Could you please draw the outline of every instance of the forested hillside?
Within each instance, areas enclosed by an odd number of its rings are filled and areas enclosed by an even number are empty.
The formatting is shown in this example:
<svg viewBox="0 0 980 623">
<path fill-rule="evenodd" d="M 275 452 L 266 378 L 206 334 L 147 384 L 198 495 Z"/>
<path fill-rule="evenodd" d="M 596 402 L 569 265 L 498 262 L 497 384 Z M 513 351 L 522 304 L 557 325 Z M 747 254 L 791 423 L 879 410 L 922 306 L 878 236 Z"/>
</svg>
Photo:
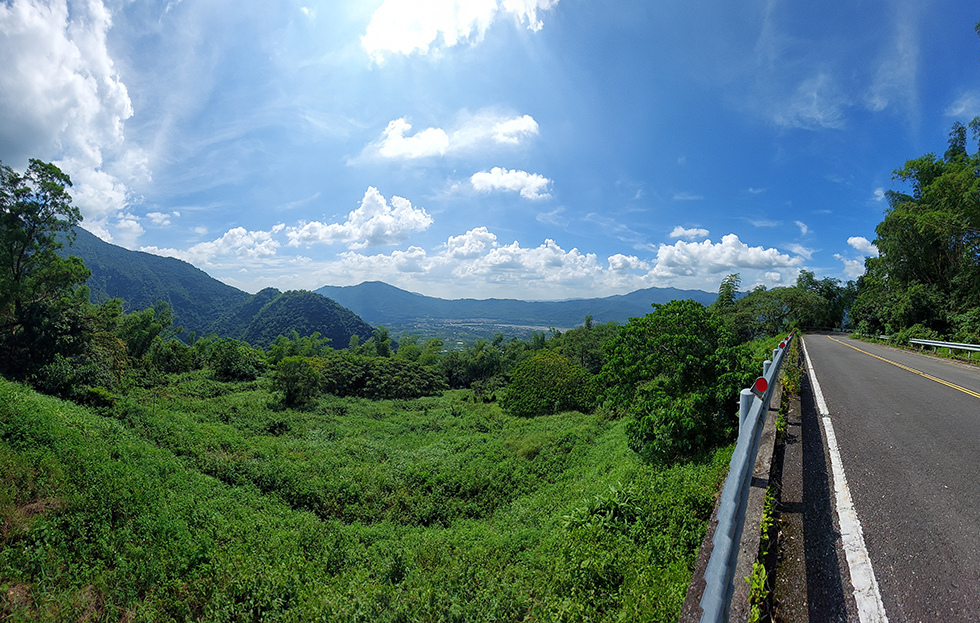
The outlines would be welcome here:
<svg viewBox="0 0 980 623">
<path fill-rule="evenodd" d="M 135 311 L 154 306 L 159 300 L 169 304 L 179 325 L 202 336 L 231 307 L 240 305 L 251 296 L 247 293 L 214 279 L 201 270 L 182 260 L 129 250 L 105 242 L 80 226 L 74 229 L 73 244 L 65 244 L 57 251 L 63 258 L 72 255 L 79 257 L 91 272 L 91 276 L 85 281 L 89 288 L 91 302 L 98 303 L 117 297 L 124 301 L 126 311 Z"/>
<path fill-rule="evenodd" d="M 212 333 L 220 337 L 239 339 L 267 347 L 280 335 L 289 335 L 293 330 L 305 336 L 317 332 L 344 348 L 354 334 L 365 340 L 370 337 L 372 328 L 353 313 L 332 301 L 310 293 L 291 292 L 283 293 L 272 287 L 252 295 L 214 279 L 201 270 L 182 260 L 129 250 L 105 242 L 81 227 L 76 227 L 71 245 L 65 233 L 58 239 L 64 245 L 56 251 L 61 257 L 78 256 L 92 274 L 84 283 L 90 288 L 89 300 L 96 304 L 115 298 L 122 300 L 124 311 L 131 312 L 153 307 L 162 301 L 170 306 L 174 324 L 181 327 L 183 335 L 193 333 L 202 336 Z"/>
</svg>

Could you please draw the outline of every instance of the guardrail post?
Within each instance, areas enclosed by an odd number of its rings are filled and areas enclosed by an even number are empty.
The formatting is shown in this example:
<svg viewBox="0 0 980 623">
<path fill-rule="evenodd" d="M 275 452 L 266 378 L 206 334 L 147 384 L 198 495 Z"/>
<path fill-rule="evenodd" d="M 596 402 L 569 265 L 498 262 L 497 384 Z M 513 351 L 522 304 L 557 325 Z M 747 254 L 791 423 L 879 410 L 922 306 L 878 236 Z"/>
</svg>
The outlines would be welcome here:
<svg viewBox="0 0 980 623">
<path fill-rule="evenodd" d="M 740 393 L 739 420 L 739 430 L 740 432 L 747 417 L 753 401 L 754 395 L 750 389 L 743 389 Z"/>
<path fill-rule="evenodd" d="M 764 377 L 768 375 L 769 370 L 772 364 L 772 360 L 765 360 L 763 363 L 763 375 Z"/>
</svg>

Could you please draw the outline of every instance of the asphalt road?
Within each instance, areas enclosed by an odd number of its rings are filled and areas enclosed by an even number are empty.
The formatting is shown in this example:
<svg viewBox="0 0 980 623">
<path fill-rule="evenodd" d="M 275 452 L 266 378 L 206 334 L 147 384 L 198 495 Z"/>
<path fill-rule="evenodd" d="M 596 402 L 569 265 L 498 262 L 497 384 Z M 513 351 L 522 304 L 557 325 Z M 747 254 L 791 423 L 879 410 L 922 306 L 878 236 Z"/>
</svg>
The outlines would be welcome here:
<svg viewBox="0 0 980 623">
<path fill-rule="evenodd" d="M 846 477 L 889 621 L 980 621 L 980 372 L 980 368 L 834 335 L 810 334 L 804 340 L 833 423 Z M 874 357 L 878 356 L 936 378 L 930 379 Z"/>
</svg>

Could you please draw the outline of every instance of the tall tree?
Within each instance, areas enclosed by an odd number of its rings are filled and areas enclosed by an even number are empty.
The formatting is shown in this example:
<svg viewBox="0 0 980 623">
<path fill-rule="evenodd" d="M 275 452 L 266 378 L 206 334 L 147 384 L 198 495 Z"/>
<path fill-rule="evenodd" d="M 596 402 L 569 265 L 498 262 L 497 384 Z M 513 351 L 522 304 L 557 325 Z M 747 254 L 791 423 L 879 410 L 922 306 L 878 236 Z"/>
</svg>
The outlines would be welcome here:
<svg viewBox="0 0 980 623">
<path fill-rule="evenodd" d="M 14 370 L 27 374 L 33 366 L 43 364 L 49 350 L 72 329 L 62 326 L 64 308 L 73 304 L 70 294 L 91 274 L 77 257 L 59 258 L 54 251 L 62 246 L 57 240 L 58 233 L 66 233 L 70 242 L 73 228 L 81 221 L 80 211 L 73 206 L 67 189 L 71 186 L 70 178 L 55 165 L 31 158 L 27 171 L 22 175 L 0 162 L 0 369 L 6 372 Z"/>
<path fill-rule="evenodd" d="M 951 129 L 948 148 L 942 159 L 931 153 L 907 162 L 893 173 L 894 179 L 907 185 L 907 190 L 887 192 L 889 206 L 883 220 L 876 228 L 879 257 L 867 260 L 867 274 L 858 281 L 859 299 L 854 309 L 868 331 L 899 331 L 917 324 L 944 335 L 957 332 L 957 316 L 980 305 L 980 158 L 980 154 L 967 154 L 967 128 L 957 121 Z M 969 125 L 975 139 L 980 137 L 980 117 Z"/>
</svg>

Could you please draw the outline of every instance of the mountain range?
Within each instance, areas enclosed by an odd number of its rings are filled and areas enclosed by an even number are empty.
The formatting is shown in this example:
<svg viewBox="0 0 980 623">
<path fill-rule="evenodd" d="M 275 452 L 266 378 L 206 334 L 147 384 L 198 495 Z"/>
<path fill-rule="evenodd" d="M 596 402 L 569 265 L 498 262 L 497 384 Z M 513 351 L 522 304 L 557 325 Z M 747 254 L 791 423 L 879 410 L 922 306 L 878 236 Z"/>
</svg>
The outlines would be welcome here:
<svg viewBox="0 0 980 623">
<path fill-rule="evenodd" d="M 129 250 L 103 241 L 86 230 L 76 227 L 74 244 L 64 246 L 58 251 L 62 256 L 73 255 L 80 257 L 92 273 L 86 284 L 90 289 L 90 299 L 96 303 L 112 298 L 122 298 L 126 312 L 144 309 L 162 300 L 168 303 L 173 311 L 176 324 L 182 326 L 185 335 L 192 332 L 200 336 L 214 333 L 221 337 L 240 339 L 257 346 L 268 346 L 280 335 L 289 335 L 294 330 L 303 336 L 318 332 L 338 348 L 346 347 L 354 334 L 363 342 L 372 335 L 373 328 L 352 312 L 333 301 L 308 291 L 281 292 L 271 287 L 253 295 L 218 281 L 203 271 L 182 260 Z"/>
<path fill-rule="evenodd" d="M 244 340 L 257 346 L 267 346 L 280 335 L 321 333 L 337 348 L 345 348 L 354 334 L 363 342 L 372 335 L 372 325 L 383 325 L 396 337 L 404 332 L 465 342 L 501 333 L 508 337 L 526 337 L 534 330 L 563 329 L 579 326 L 589 314 L 595 323 L 625 323 L 629 318 L 643 316 L 651 311 L 651 304 L 690 298 L 707 305 L 715 300 L 716 294 L 695 290 L 649 288 L 622 295 L 599 298 L 558 301 L 526 301 L 514 299 L 442 299 L 409 292 L 381 282 L 366 282 L 356 286 L 324 286 L 312 292 L 303 290 L 283 292 L 270 287 L 253 295 L 225 284 L 185 261 L 127 249 L 105 242 L 83 228 L 76 228 L 73 246 L 65 244 L 59 254 L 79 256 L 92 273 L 87 282 L 93 303 L 117 297 L 124 301 L 126 312 L 148 308 L 162 300 L 168 302 L 185 333 L 210 334 Z"/>
<path fill-rule="evenodd" d="M 707 305 L 717 299 L 717 294 L 696 290 L 682 290 L 670 288 L 649 288 L 622 295 L 599 298 L 556 301 L 527 301 L 512 299 L 444 299 L 408 292 L 382 282 L 366 282 L 355 286 L 325 286 L 313 291 L 336 301 L 373 325 L 383 325 L 397 335 L 403 332 L 449 336 L 454 333 L 478 332 L 487 335 L 498 332 L 508 336 L 525 336 L 534 330 L 565 329 L 581 325 L 588 314 L 597 323 L 624 323 L 633 317 L 641 317 L 651 312 L 651 305 L 678 299 L 692 299 Z"/>
</svg>

